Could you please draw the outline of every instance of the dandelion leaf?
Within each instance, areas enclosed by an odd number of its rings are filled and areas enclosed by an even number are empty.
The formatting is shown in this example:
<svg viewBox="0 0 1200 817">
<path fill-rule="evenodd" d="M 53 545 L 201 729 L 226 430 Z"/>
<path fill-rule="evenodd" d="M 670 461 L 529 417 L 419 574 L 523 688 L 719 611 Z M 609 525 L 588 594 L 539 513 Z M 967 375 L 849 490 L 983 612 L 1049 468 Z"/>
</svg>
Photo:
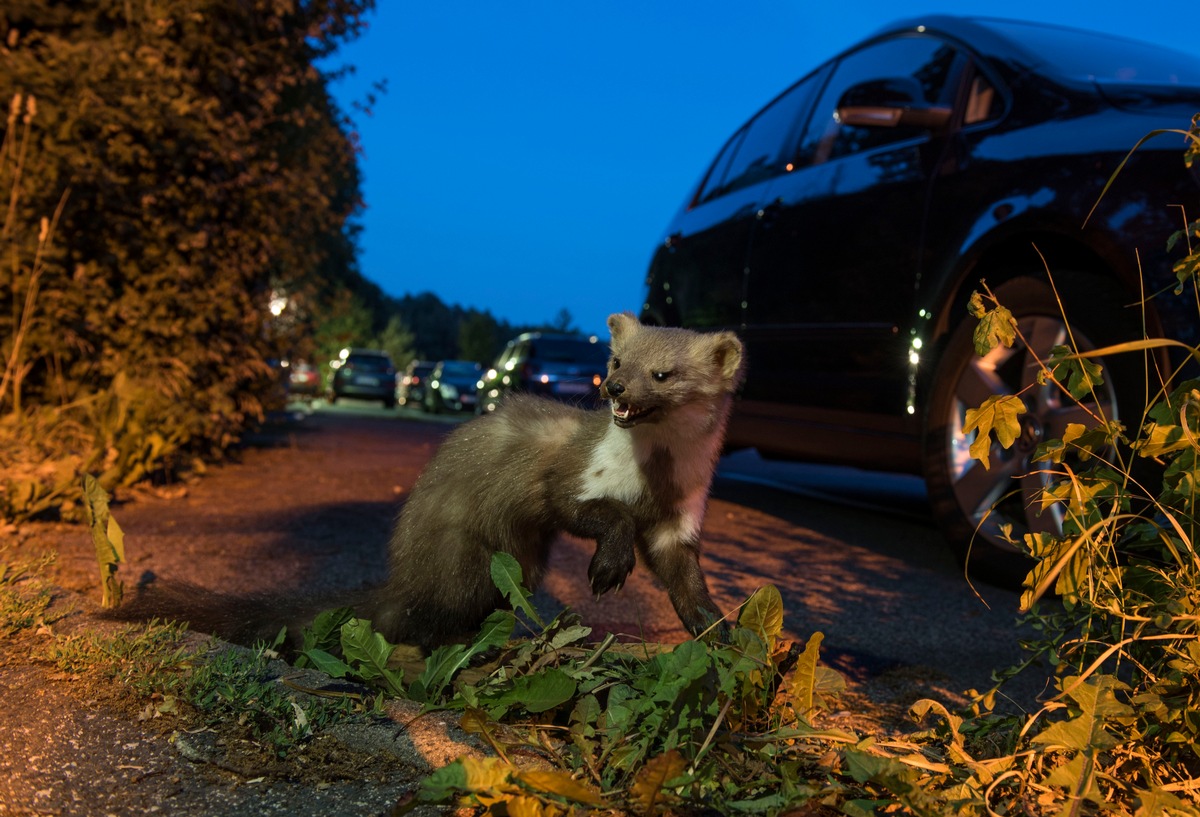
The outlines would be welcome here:
<svg viewBox="0 0 1200 817">
<path fill-rule="evenodd" d="M 101 576 L 102 607 L 113 608 L 120 604 L 123 594 L 123 585 L 115 578 L 120 564 L 125 561 L 123 531 L 109 511 L 109 495 L 92 475 L 86 473 L 82 479 L 82 487 L 86 517 L 91 532 Z"/>
</svg>

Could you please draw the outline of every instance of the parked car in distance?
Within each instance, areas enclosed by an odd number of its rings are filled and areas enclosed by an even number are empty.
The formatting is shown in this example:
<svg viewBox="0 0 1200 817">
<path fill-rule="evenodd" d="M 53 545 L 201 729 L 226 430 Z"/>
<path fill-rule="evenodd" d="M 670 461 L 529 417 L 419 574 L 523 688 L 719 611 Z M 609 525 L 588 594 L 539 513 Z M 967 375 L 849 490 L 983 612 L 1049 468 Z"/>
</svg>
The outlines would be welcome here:
<svg viewBox="0 0 1200 817">
<path fill-rule="evenodd" d="M 508 392 L 527 392 L 582 405 L 593 405 L 599 402 L 599 388 L 607 372 L 608 348 L 595 337 L 534 332 L 522 334 L 508 343 L 493 365 L 478 381 L 477 413 L 493 412 L 500 401 Z"/>
<path fill-rule="evenodd" d="M 413 360 L 407 366 L 404 373 L 399 379 L 396 391 L 397 403 L 401 406 L 407 406 L 424 409 L 424 397 L 429 376 L 437 363 L 431 361 Z"/>
<path fill-rule="evenodd" d="M 299 362 L 289 362 L 287 367 L 288 375 L 288 391 L 290 396 L 306 400 L 310 400 L 320 394 L 320 375 L 317 369 L 309 363 L 301 361 Z"/>
<path fill-rule="evenodd" d="M 924 474 L 932 509 L 959 554 L 981 576 L 1009 583 L 1029 565 L 1003 535 L 1061 528 L 1061 512 L 1033 501 L 1050 476 L 1031 456 L 1040 439 L 1061 438 L 1068 423 L 1093 424 L 1089 410 L 1136 428 L 1145 402 L 1142 356 L 1105 358 L 1105 381 L 1085 410 L 1039 379 L 1031 358 L 1072 343 L 1084 351 L 1149 334 L 1196 344 L 1195 304 L 1173 296 L 1172 264 L 1185 250 L 1167 251 L 1168 237 L 1200 211 L 1200 171 L 1184 167 L 1182 137 L 1158 136 L 1139 147 L 1107 191 L 1104 187 L 1134 144 L 1156 128 L 1186 129 L 1200 106 L 1200 57 L 1161 47 L 1074 29 L 990 19 L 932 16 L 894 24 L 808 73 L 734 132 L 671 221 L 649 267 L 643 321 L 708 330 L 735 329 L 745 342 L 749 370 L 727 434 L 729 447 L 756 447 L 764 455 Z M 969 456 L 964 414 L 990 396 L 1021 391 L 1029 411 L 1020 417 L 1022 436 L 1010 450 L 992 449 L 990 471 Z M 975 356 L 967 302 L 982 280 L 1012 312 L 1030 345 Z"/>
<path fill-rule="evenodd" d="M 396 372 L 390 356 L 385 351 L 370 349 L 348 348 L 342 350 L 338 358 L 330 363 L 333 370 L 327 395 L 332 404 L 342 397 L 376 400 L 381 400 L 386 409 L 395 407 Z"/>
<path fill-rule="evenodd" d="M 455 411 L 474 411 L 476 404 L 476 386 L 483 368 L 477 362 L 461 360 L 446 360 L 438 362 L 430 374 L 424 397 L 424 404 L 427 411 L 437 413 L 448 409 Z"/>
</svg>

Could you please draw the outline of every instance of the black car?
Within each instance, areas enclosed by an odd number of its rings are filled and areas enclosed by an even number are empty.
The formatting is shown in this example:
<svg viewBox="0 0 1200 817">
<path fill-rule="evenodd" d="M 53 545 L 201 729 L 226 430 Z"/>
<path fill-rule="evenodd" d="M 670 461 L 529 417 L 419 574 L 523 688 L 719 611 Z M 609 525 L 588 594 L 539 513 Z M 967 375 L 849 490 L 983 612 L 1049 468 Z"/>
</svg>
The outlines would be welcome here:
<svg viewBox="0 0 1200 817">
<path fill-rule="evenodd" d="M 435 366 L 436 362 L 413 360 L 408 365 L 399 380 L 396 389 L 396 398 L 399 405 L 423 409 L 425 392 L 429 377 Z"/>
<path fill-rule="evenodd" d="M 331 403 L 342 397 L 381 400 L 387 409 L 395 406 L 396 371 L 389 355 L 381 350 L 349 348 L 342 350 L 339 357 L 330 364 L 333 370 L 327 396 Z"/>
<path fill-rule="evenodd" d="M 1104 186 L 1131 148 L 1154 128 L 1187 129 L 1200 104 L 1200 58 L 1168 49 L 1095 33 L 1014 21 L 936 16 L 890 26 L 803 77 L 737 130 L 689 194 L 650 262 L 643 319 L 651 323 L 737 331 L 747 346 L 748 374 L 729 429 L 729 447 L 757 447 L 763 455 L 925 474 L 932 508 L 952 541 L 986 576 L 1009 578 L 1024 567 L 1000 533 L 1011 522 L 1016 531 L 1057 527 L 1053 510 L 1039 516 L 1033 499 L 1049 477 L 1028 459 L 1039 439 L 1060 437 L 1067 423 L 1088 421 L 1084 411 L 1037 381 L 1029 350 L 1044 358 L 1054 346 L 1073 342 L 1088 350 L 1147 334 L 1196 343 L 1195 307 L 1169 293 L 1175 284 L 1166 240 L 1200 211 L 1200 175 L 1183 163 L 1183 137 L 1157 136 L 1135 152 L 1106 193 Z M 1021 438 L 1010 451 L 992 450 L 990 472 L 967 455 L 973 436 L 963 434 L 964 414 L 990 396 L 1027 388 Z M 980 360 L 973 352 L 967 302 L 982 279 L 1012 311 L 1033 349 L 1002 349 Z M 1123 354 L 1104 361 L 1108 375 L 1096 407 L 1136 428 L 1144 401 L 1144 360 Z M 1140 308 L 1141 294 L 1166 292 Z"/>
<path fill-rule="evenodd" d="M 593 337 L 534 332 L 522 334 L 508 343 L 493 365 L 478 382 L 477 413 L 492 412 L 505 394 L 517 391 L 527 392 L 582 405 L 596 405 L 599 401 L 599 387 L 607 372 L 608 347 Z"/>
<path fill-rule="evenodd" d="M 483 367 L 477 362 L 461 360 L 447 360 L 438 362 L 429 375 L 424 395 L 424 408 L 428 411 L 436 413 L 449 409 L 456 411 L 474 410 L 476 405 L 476 388 Z"/>
</svg>

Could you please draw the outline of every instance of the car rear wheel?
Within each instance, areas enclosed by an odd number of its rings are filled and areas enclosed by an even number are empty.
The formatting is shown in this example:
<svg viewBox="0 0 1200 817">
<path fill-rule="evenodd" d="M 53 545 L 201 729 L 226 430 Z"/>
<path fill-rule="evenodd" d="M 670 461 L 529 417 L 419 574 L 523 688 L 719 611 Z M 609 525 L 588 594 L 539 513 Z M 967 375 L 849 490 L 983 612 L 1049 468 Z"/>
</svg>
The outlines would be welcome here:
<svg viewBox="0 0 1200 817">
<path fill-rule="evenodd" d="M 1005 585 L 1018 585 L 1032 562 L 1005 539 L 1003 529 L 1011 524 L 1011 537 L 1019 542 L 1027 532 L 1061 532 L 1062 516 L 1056 505 L 1041 513 L 1040 493 L 1056 478 L 1046 463 L 1032 462 L 1038 442 L 1061 438 L 1069 423 L 1096 426 L 1092 414 L 1128 424 L 1137 423 L 1133 395 L 1142 358 L 1125 354 L 1097 361 L 1104 369 L 1104 382 L 1079 404 L 1052 383 L 1038 384 L 1039 362 L 1047 360 L 1055 346 L 1075 346 L 1082 352 L 1130 339 L 1131 324 L 1116 287 L 1080 276 L 1055 275 L 1067 314 L 1065 321 L 1052 288 L 1043 281 L 1021 276 L 995 289 L 999 302 L 1011 311 L 1028 346 L 1018 340 L 1012 348 L 999 347 L 981 358 L 975 354 L 972 337 L 976 321 L 967 319 L 953 332 L 937 369 L 928 406 L 924 451 L 926 479 L 932 510 L 963 563 L 979 578 Z M 968 454 L 976 433 L 964 434 L 966 410 L 979 407 L 989 396 L 1020 393 L 1027 410 L 1019 416 L 1020 436 L 1007 451 L 994 442 L 989 453 L 990 470 Z"/>
</svg>

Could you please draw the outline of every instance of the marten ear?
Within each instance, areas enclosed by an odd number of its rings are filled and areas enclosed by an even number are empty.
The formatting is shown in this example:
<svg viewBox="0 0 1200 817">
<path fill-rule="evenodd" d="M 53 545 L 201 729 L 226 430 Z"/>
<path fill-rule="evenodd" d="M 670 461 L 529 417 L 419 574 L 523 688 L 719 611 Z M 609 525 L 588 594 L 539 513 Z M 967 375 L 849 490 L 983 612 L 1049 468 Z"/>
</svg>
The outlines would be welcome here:
<svg viewBox="0 0 1200 817">
<path fill-rule="evenodd" d="M 607 321 L 612 337 L 613 344 L 618 343 L 624 337 L 640 328 L 640 324 L 634 315 L 629 312 L 611 314 Z"/>
<path fill-rule="evenodd" d="M 743 347 L 739 338 L 733 332 L 721 332 L 712 336 L 712 352 L 714 362 L 724 379 L 734 385 L 740 380 L 743 360 Z"/>
</svg>

